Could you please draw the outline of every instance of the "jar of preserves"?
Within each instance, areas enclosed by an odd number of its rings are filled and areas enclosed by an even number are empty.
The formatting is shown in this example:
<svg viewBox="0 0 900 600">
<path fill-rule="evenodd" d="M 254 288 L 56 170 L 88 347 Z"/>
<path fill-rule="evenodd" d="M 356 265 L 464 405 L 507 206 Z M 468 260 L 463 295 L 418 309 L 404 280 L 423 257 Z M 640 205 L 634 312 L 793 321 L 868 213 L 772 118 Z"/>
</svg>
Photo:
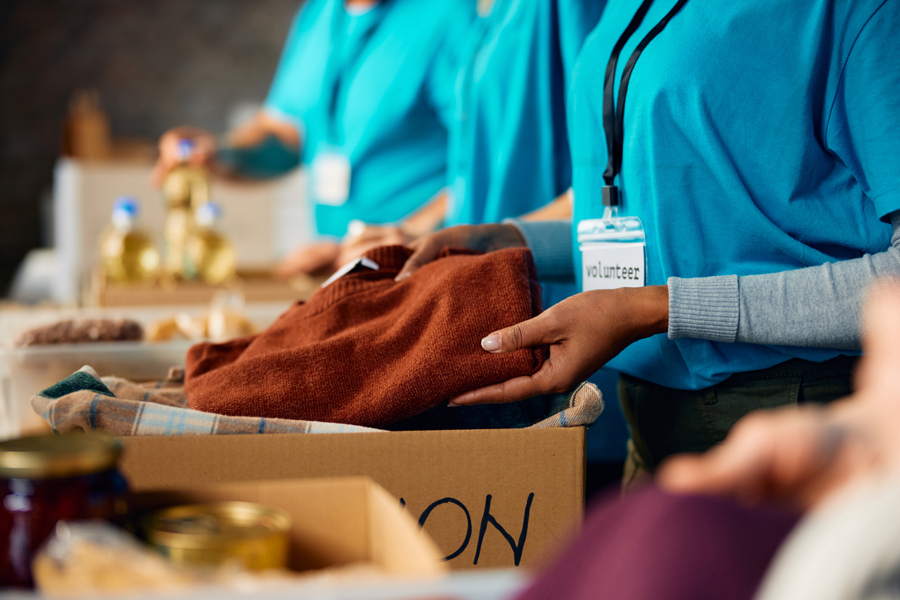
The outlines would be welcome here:
<svg viewBox="0 0 900 600">
<path fill-rule="evenodd" d="M 116 468 L 122 445 L 114 438 L 96 434 L 67 434 L 30 437 L 0 442 L 0 555 L 0 586 L 32 587 L 31 559 L 60 520 L 113 519 L 117 513 L 124 513 L 123 506 L 126 482 Z"/>
</svg>

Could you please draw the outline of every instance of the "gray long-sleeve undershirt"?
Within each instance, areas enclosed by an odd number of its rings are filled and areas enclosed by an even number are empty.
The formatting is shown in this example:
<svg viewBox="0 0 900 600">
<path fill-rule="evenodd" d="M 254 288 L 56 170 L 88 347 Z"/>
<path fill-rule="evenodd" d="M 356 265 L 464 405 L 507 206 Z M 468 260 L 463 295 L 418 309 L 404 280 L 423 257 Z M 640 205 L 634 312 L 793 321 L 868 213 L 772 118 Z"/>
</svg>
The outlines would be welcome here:
<svg viewBox="0 0 900 600">
<path fill-rule="evenodd" d="M 860 313 L 866 291 L 874 279 L 891 276 L 900 278 L 900 211 L 890 215 L 893 232 L 891 246 L 883 252 L 854 259 L 777 273 L 740 277 L 736 275 L 699 278 L 669 278 L 669 339 L 694 338 L 716 341 L 845 349 L 860 349 Z M 571 221 L 526 222 L 510 220 L 522 234 L 534 256 L 539 276 L 547 280 L 574 279 Z"/>
</svg>

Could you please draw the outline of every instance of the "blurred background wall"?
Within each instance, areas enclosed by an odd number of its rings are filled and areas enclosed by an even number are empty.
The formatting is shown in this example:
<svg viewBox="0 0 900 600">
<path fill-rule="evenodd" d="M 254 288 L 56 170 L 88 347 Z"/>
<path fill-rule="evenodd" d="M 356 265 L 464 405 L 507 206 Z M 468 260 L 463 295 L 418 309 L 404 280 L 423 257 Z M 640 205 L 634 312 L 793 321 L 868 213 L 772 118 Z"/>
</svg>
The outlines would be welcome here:
<svg viewBox="0 0 900 600">
<path fill-rule="evenodd" d="M 113 137 L 154 141 L 163 131 L 178 124 L 191 124 L 223 133 L 236 109 L 263 101 L 293 16 L 302 0 L 0 0 L 0 296 L 5 292 L 20 260 L 29 249 L 50 244 L 48 216 L 54 164 L 61 151 L 63 126 L 70 99 L 76 90 L 97 89 L 103 109 L 109 115 Z"/>
</svg>

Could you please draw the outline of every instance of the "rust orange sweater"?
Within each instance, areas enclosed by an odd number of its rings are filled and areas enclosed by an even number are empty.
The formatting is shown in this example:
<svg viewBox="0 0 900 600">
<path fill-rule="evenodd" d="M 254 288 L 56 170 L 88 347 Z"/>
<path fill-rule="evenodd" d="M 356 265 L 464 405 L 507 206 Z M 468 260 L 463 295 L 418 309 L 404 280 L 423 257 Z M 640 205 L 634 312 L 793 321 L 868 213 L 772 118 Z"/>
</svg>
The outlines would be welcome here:
<svg viewBox="0 0 900 600">
<path fill-rule="evenodd" d="M 451 249 L 401 283 L 393 281 L 411 251 L 398 245 L 373 249 L 365 255 L 379 265 L 381 270 L 351 273 L 320 290 L 306 303 L 295 304 L 262 334 L 221 344 L 202 343 L 188 350 L 185 386 L 190 408 L 219 414 L 336 422 L 380 428 L 414 415 L 469 390 L 538 371 L 546 356 L 546 349 L 522 350 L 506 354 L 489 354 L 481 349 L 480 340 L 491 332 L 534 317 L 541 312 L 541 292 L 531 254 L 527 249 L 510 249 L 484 254 Z"/>
</svg>

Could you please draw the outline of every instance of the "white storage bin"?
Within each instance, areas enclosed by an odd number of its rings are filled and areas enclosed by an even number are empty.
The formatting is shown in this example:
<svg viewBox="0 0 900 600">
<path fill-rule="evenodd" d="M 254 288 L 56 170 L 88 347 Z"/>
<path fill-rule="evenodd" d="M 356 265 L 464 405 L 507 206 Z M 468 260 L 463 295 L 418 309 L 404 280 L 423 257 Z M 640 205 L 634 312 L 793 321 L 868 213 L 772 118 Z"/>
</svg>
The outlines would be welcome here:
<svg viewBox="0 0 900 600">
<path fill-rule="evenodd" d="M 131 318 L 143 324 L 181 312 L 196 316 L 204 313 L 207 308 L 200 306 L 185 307 L 157 307 L 113 311 L 89 310 L 51 310 L 47 309 L 6 311 L 0 314 L 0 433 L 0 439 L 48 431 L 50 426 L 31 409 L 30 398 L 86 365 L 90 365 L 102 376 L 117 376 L 136 381 L 158 380 L 164 378 L 171 367 L 183 365 L 187 350 L 194 342 L 186 340 L 177 340 L 161 343 L 139 342 L 114 342 L 44 345 L 14 348 L 13 343 L 20 332 L 65 319 L 80 318 Z M 260 329 L 268 327 L 289 306 L 280 303 L 270 304 L 248 305 L 243 313 Z"/>
<path fill-rule="evenodd" d="M 117 376 L 137 381 L 160 379 L 166 376 L 170 367 L 183 365 L 186 353 L 192 342 L 183 340 L 163 343 L 125 342 L 93 343 L 37 346 L 7 350 L 5 359 L 8 382 L 5 388 L 8 409 L 9 431 L 0 432 L 5 437 L 48 431 L 50 427 L 31 408 L 29 401 L 33 395 L 70 375 L 85 365 L 89 365 L 103 376 Z"/>
</svg>

